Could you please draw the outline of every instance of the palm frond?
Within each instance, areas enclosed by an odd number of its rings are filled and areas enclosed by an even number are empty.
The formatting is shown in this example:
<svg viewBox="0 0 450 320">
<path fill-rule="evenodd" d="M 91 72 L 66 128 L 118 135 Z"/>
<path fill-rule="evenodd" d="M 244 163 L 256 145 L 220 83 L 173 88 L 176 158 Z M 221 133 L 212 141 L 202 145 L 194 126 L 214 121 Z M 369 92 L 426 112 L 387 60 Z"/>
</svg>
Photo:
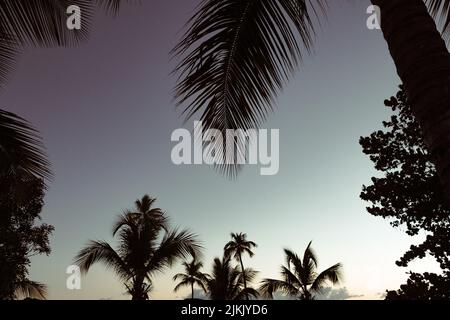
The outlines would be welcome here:
<svg viewBox="0 0 450 320">
<path fill-rule="evenodd" d="M 431 15 L 437 20 L 437 24 L 441 26 L 443 38 L 448 42 L 450 41 L 450 0 L 425 0 L 425 4 L 426 3 Z"/>
<path fill-rule="evenodd" d="M 124 2 L 132 4 L 136 3 L 140 3 L 143 1 L 141 0 L 96 0 L 96 3 L 108 13 L 109 13 L 113 15 L 117 15 L 121 7 L 121 6 Z"/>
<path fill-rule="evenodd" d="M 174 292 L 178 292 L 181 288 L 188 286 L 192 285 L 191 284 L 189 280 L 186 279 L 182 281 L 177 284 L 174 289 Z"/>
<path fill-rule="evenodd" d="M 202 248 L 195 234 L 191 233 L 187 230 L 179 231 L 176 229 L 165 234 L 159 245 L 152 254 L 150 261 L 148 261 L 146 269 L 148 274 L 161 270 L 161 269 L 172 265 L 175 260 L 182 258 L 186 258 L 194 252 L 196 255 L 200 255 Z"/>
<path fill-rule="evenodd" d="M 238 293 L 234 298 L 234 300 L 248 300 L 252 298 L 256 299 L 258 298 L 260 294 L 259 293 L 256 289 L 249 287 L 248 288 L 244 288 L 238 292 Z"/>
<path fill-rule="evenodd" d="M 199 114 L 205 129 L 216 129 L 225 134 L 226 129 L 243 130 L 258 128 L 272 109 L 274 99 L 295 70 L 303 54 L 303 49 L 309 53 L 313 44 L 314 33 L 312 12 L 324 11 L 327 0 L 203 0 L 196 14 L 189 20 L 186 34 L 172 52 L 174 56 L 181 57 L 181 61 L 174 71 L 179 77 L 175 92 L 178 105 L 186 104 L 183 114 L 189 119 Z M 236 150 L 235 155 L 245 158 L 246 137 L 239 133 L 232 150 Z M 219 171 L 231 177 L 235 175 L 240 166 L 225 163 L 216 165 Z M 216 150 L 221 158 L 225 159 L 226 146 L 215 143 Z"/>
<path fill-rule="evenodd" d="M 22 0 L 2 0 L 0 3 L 0 30 L 9 37 L 16 39 L 21 45 L 41 46 L 45 47 L 74 45 L 87 38 L 89 29 L 89 25 L 92 19 L 93 7 L 90 0 L 40 0 L 36 1 Z M 72 5 L 76 5 L 81 9 L 82 21 L 82 25 L 80 30 L 69 30 L 67 27 L 67 8 Z"/>
<path fill-rule="evenodd" d="M 274 279 L 264 279 L 261 283 L 259 290 L 262 296 L 267 299 L 273 299 L 273 294 L 278 291 L 280 291 L 290 296 L 294 296 L 299 294 L 298 289 L 290 283 L 287 282 Z"/>
<path fill-rule="evenodd" d="M 128 280 L 132 276 L 132 272 L 129 269 L 126 264 L 116 251 L 106 242 L 102 241 L 90 241 L 87 246 L 80 251 L 75 258 L 75 262 L 80 268 L 83 273 L 87 273 L 94 263 L 102 262 L 106 268 L 111 268 L 123 279 Z"/>
<path fill-rule="evenodd" d="M 304 253 L 302 266 L 303 266 L 302 274 L 302 278 L 303 282 L 305 285 L 309 285 L 313 282 L 316 275 L 316 271 L 318 264 L 317 256 L 311 246 L 312 245 L 312 241 L 311 241 L 306 248 Z"/>
<path fill-rule="evenodd" d="M 18 44 L 16 40 L 2 31 L 2 27 L 0 23 L 0 89 L 4 88 L 6 83 L 9 78 L 9 73 L 14 70 L 16 60 L 19 53 Z"/>
<path fill-rule="evenodd" d="M 43 145 L 37 131 L 24 119 L 12 113 L 0 109 L 0 174 L 16 173 L 20 171 L 24 171 L 29 174 L 41 179 L 51 179 L 52 175 L 50 169 L 50 164 L 45 154 Z"/>
<path fill-rule="evenodd" d="M 297 278 L 297 276 L 289 269 L 284 266 L 282 266 L 281 269 L 281 275 L 284 281 L 291 284 L 296 287 L 301 288 L 303 284 L 302 279 Z"/>
<path fill-rule="evenodd" d="M 47 295 L 47 286 L 43 284 L 36 282 L 28 280 L 24 280 L 19 282 L 16 284 L 16 289 L 15 294 L 16 298 L 32 298 L 36 299 L 45 300 Z"/>
<path fill-rule="evenodd" d="M 302 272 L 303 268 L 302 261 L 300 257 L 294 252 L 293 251 L 288 249 L 284 249 L 285 254 L 286 258 L 286 261 L 288 269 L 291 269 L 292 264 L 293 265 L 295 269 L 294 268 L 294 273 L 298 275 L 299 274 Z"/>
<path fill-rule="evenodd" d="M 342 275 L 342 264 L 338 263 L 327 269 L 318 275 L 315 280 L 311 286 L 311 290 L 315 292 L 319 292 L 320 293 L 323 288 L 326 284 L 326 282 L 330 282 L 334 285 L 339 283 L 341 281 Z"/>
</svg>

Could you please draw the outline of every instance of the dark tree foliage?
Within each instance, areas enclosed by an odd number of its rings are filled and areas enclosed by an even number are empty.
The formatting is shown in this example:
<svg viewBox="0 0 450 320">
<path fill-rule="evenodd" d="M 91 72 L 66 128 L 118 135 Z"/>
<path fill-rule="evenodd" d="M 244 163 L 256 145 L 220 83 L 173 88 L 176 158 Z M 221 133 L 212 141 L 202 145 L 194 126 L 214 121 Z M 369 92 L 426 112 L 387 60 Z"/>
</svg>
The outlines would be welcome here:
<svg viewBox="0 0 450 320">
<path fill-rule="evenodd" d="M 45 186 L 42 180 L 26 174 L 19 177 L 10 175 L 0 177 L 0 300 L 5 299 L 14 299 L 18 297 L 18 293 L 30 292 L 23 287 L 29 287 L 33 282 L 28 280 L 28 268 L 30 264 L 30 257 L 37 254 L 50 254 L 49 240 L 49 236 L 53 230 L 53 226 L 38 223 L 43 205 L 43 201 Z"/>
<path fill-rule="evenodd" d="M 428 254 L 436 259 L 443 271 L 443 276 L 427 273 L 422 275 L 412 273 L 407 283 L 397 292 L 388 292 L 387 299 L 432 299 L 450 297 L 450 263 L 449 259 L 450 247 L 450 204 L 445 195 L 430 154 L 423 139 L 420 127 L 411 112 L 404 89 L 400 85 L 400 90 L 395 96 L 385 101 L 385 105 L 395 113 L 390 120 L 382 123 L 385 129 L 373 133 L 368 137 L 361 137 L 360 142 L 364 153 L 370 156 L 371 161 L 375 163 L 375 168 L 383 173 L 383 178 L 372 178 L 372 185 L 364 186 L 360 197 L 372 204 L 367 209 L 370 214 L 381 217 L 390 221 L 393 227 L 403 227 L 408 235 L 414 236 L 423 230 L 427 235 L 426 240 L 418 246 L 413 246 L 396 262 L 398 266 L 407 267 L 414 259 L 422 259 Z"/>
</svg>

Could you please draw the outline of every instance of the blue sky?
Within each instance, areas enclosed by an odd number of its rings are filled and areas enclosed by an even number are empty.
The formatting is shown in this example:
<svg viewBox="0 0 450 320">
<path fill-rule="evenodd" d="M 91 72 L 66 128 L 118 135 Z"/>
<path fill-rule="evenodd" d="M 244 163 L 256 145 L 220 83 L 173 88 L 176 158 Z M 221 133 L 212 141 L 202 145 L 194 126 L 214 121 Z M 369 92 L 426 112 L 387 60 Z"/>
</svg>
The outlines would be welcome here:
<svg viewBox="0 0 450 320">
<path fill-rule="evenodd" d="M 113 274 L 98 265 L 83 279 L 81 291 L 70 291 L 65 288 L 66 269 L 79 249 L 90 239 L 111 240 L 110 229 L 116 215 L 146 193 L 158 198 L 157 205 L 166 210 L 174 225 L 189 228 L 200 235 L 205 247 L 205 265 L 208 272 L 214 256 L 219 256 L 231 232 L 246 232 L 258 245 L 254 259 L 245 259 L 245 264 L 259 270 L 261 277 L 276 277 L 280 265 L 284 262 L 282 248 L 288 247 L 301 253 L 311 239 L 319 257 L 319 267 L 325 268 L 337 262 L 344 263 L 345 281 L 342 285 L 353 295 L 376 298 L 387 289 L 396 289 L 406 278 L 408 269 L 397 268 L 395 262 L 411 244 L 420 240 L 407 237 L 401 229 L 392 229 L 388 222 L 371 216 L 365 210 L 366 205 L 359 197 L 362 185 L 367 184 L 376 172 L 358 144 L 359 137 L 378 129 L 389 114 L 382 101 L 396 92 L 399 80 L 380 31 L 369 31 L 366 26 L 368 1 L 331 5 L 328 18 L 319 30 L 314 55 L 305 58 L 300 70 L 278 98 L 276 110 L 263 127 L 280 129 L 280 170 L 277 176 L 260 176 L 258 167 L 246 167 L 236 181 L 230 181 L 206 166 L 174 166 L 171 161 L 171 132 L 183 126 L 183 118 L 175 108 L 172 95 L 175 79 L 169 75 L 175 64 L 167 54 L 181 36 L 180 29 L 193 11 L 197 0 L 147 1 L 140 6 L 125 6 L 116 19 L 99 12 L 89 41 L 75 48 L 31 49 L 23 54 L 8 86 L 0 94 L 3 108 L 28 118 L 42 133 L 55 175 L 45 200 L 44 221 L 56 227 L 51 243 L 53 250 L 51 256 L 33 258 L 31 279 L 49 284 L 50 299 L 127 299 L 123 287 Z M 171 277 L 180 270 L 178 266 L 157 277 L 152 298 L 164 299 L 185 297 L 186 291 L 174 295 Z M 411 270 L 436 270 L 434 263 L 427 261 L 414 264 Z M 185 127 L 192 130 L 193 122 L 188 122 Z"/>
</svg>

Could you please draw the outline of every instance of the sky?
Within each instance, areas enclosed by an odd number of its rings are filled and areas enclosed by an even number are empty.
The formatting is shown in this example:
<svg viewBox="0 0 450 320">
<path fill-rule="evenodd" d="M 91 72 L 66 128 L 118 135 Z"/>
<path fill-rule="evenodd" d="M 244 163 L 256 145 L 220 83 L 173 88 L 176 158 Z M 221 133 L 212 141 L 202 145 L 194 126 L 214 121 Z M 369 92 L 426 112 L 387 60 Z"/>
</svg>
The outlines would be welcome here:
<svg viewBox="0 0 450 320">
<path fill-rule="evenodd" d="M 347 4 L 332 3 L 327 20 L 319 27 L 314 54 L 305 57 L 300 69 L 278 97 L 275 110 L 263 127 L 280 130 L 280 172 L 274 176 L 260 176 L 258 167 L 246 166 L 236 181 L 230 181 L 207 166 L 175 166 L 171 160 L 171 133 L 178 128 L 193 129 L 193 121 L 183 123 L 181 112 L 175 108 L 172 91 L 176 80 L 170 73 L 177 62 L 170 59 L 169 52 L 181 37 L 183 27 L 199 0 L 151 0 L 141 4 L 124 6 L 116 18 L 97 12 L 89 40 L 74 48 L 29 49 L 22 55 L 7 87 L 0 94 L 1 106 L 30 120 L 41 131 L 55 177 L 48 187 L 42 221 L 56 226 L 51 241 L 52 255 L 33 258 L 30 277 L 49 286 L 49 299 L 128 299 L 123 286 L 113 273 L 99 264 L 82 280 L 82 290 L 68 290 L 66 268 L 73 263 L 73 258 L 89 239 L 113 241 L 111 234 L 112 223 L 123 209 L 131 208 L 135 200 L 147 194 L 157 198 L 157 205 L 167 212 L 173 225 L 188 228 L 198 234 L 205 248 L 204 257 L 205 271 L 209 271 L 214 257 L 220 256 L 231 232 L 244 232 L 259 245 L 252 259 L 244 258 L 245 265 L 260 271 L 260 278 L 276 277 L 283 260 L 283 247 L 302 253 L 311 239 L 319 258 L 319 270 L 340 262 L 344 264 L 344 280 L 338 293 L 346 292 L 346 298 L 377 299 L 388 289 L 397 289 L 407 278 L 407 271 L 437 271 L 437 266 L 429 260 L 414 263 L 408 268 L 398 268 L 395 263 L 411 245 L 421 240 L 405 235 L 404 229 L 393 229 L 388 222 L 370 215 L 364 210 L 367 205 L 359 197 L 362 188 L 376 173 L 358 143 L 359 138 L 381 128 L 381 122 L 390 116 L 382 101 L 395 93 L 400 82 L 380 31 L 366 28 L 368 0 Z M 173 292 L 172 276 L 181 270 L 178 265 L 155 277 L 153 299 L 179 299 L 188 295 L 188 291 Z"/>
</svg>

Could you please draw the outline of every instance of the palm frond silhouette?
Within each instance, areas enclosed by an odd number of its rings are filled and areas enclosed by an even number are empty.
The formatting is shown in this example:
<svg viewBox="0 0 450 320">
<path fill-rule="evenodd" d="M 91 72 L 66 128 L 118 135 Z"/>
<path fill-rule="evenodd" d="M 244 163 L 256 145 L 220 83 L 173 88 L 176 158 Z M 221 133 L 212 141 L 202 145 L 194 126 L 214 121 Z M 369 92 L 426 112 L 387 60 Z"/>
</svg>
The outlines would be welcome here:
<svg viewBox="0 0 450 320">
<path fill-rule="evenodd" d="M 50 179 L 52 175 L 50 168 L 50 164 L 44 151 L 42 141 L 36 130 L 24 119 L 12 113 L 0 110 L 0 176 L 13 175 L 19 172 L 24 172 L 41 179 Z"/>
<path fill-rule="evenodd" d="M 187 24 L 186 33 L 171 53 L 182 60 L 173 72 L 179 76 L 174 92 L 178 105 L 183 105 L 183 113 L 187 119 L 197 116 L 202 120 L 206 129 L 227 130 L 258 128 L 272 109 L 277 95 L 296 69 L 304 54 L 311 51 L 315 36 L 314 21 L 320 21 L 329 7 L 327 0 L 203 0 Z M 409 95 L 414 115 L 420 122 L 429 148 L 434 154 L 442 183 L 450 197 L 450 125 L 447 120 L 450 116 L 450 92 L 447 87 L 450 74 L 450 58 L 443 37 L 448 39 L 450 35 L 450 6 L 448 0 L 371 0 L 372 4 L 379 6 L 381 13 L 381 27 L 399 75 Z M 219 171 L 234 178 L 241 166 L 218 165 Z M 240 154 L 245 153 L 245 135 L 240 135 L 234 145 Z M 432 16 L 443 21 L 443 34 L 438 31 Z M 225 146 L 218 144 L 217 148 L 223 156 Z M 432 17 L 427 10 L 428 5 Z"/>
</svg>

